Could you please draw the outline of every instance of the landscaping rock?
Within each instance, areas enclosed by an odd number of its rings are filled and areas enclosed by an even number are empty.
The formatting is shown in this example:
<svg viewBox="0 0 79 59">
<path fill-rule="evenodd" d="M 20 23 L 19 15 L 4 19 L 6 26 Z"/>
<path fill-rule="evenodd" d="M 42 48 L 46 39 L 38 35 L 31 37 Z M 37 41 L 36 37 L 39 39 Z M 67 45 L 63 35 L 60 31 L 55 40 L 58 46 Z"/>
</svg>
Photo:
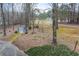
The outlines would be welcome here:
<svg viewBox="0 0 79 59">
<path fill-rule="evenodd" d="M 14 45 L 9 42 L 3 41 L 0 40 L 0 56 L 26 56 L 26 54 L 24 52 L 20 50 Z"/>
</svg>

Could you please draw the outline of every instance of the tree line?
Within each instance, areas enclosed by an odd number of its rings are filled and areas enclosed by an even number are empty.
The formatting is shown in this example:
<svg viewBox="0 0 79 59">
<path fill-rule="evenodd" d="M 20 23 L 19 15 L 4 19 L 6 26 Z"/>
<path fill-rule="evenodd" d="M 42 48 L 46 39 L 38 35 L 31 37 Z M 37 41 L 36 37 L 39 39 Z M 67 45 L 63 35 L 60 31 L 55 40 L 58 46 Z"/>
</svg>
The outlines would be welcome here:
<svg viewBox="0 0 79 59">
<path fill-rule="evenodd" d="M 14 31 L 15 25 L 19 24 L 20 25 L 25 25 L 26 27 L 26 33 L 28 33 L 27 28 L 30 29 L 32 28 L 33 29 L 33 33 L 34 33 L 34 29 L 35 25 L 34 23 L 36 19 L 37 18 L 42 19 L 40 18 L 45 19 L 48 17 L 51 17 L 52 21 L 53 36 L 53 41 L 52 41 L 54 45 L 57 45 L 57 36 L 56 32 L 57 34 L 58 24 L 59 19 L 61 23 L 62 21 L 62 24 L 64 20 L 64 23 L 75 24 L 79 24 L 79 4 L 73 3 L 68 3 L 70 4 L 64 3 L 60 4 L 56 3 L 51 3 L 50 6 L 51 4 L 51 8 L 48 12 L 40 13 L 40 10 L 35 8 L 35 6 L 38 4 L 30 3 L 21 3 L 23 4 L 19 3 L 21 4 L 9 3 L 3 4 L 5 3 L 0 3 L 0 20 L 2 23 L 0 26 L 1 27 L 2 25 L 3 29 L 4 37 L 6 34 L 6 30 L 7 26 L 9 28 L 11 26 L 12 26 Z M 36 13 L 37 11 L 39 14 L 38 16 Z"/>
</svg>

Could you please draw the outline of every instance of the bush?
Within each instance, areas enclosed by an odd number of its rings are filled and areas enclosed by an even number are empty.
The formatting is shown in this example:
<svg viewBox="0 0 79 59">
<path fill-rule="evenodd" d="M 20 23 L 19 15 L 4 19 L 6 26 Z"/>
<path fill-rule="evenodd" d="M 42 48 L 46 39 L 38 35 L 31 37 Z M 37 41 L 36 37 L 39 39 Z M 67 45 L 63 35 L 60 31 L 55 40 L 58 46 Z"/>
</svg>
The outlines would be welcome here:
<svg viewBox="0 0 79 59">
<path fill-rule="evenodd" d="M 35 25 L 35 28 L 39 28 L 38 24 L 36 27 Z"/>
<path fill-rule="evenodd" d="M 41 46 L 32 48 L 27 51 L 25 51 L 25 53 L 31 56 L 75 56 L 79 55 L 79 54 L 70 50 L 67 46 L 63 45 L 59 45 L 55 47 L 53 47 L 49 45 L 44 45 L 46 46 Z"/>
<path fill-rule="evenodd" d="M 33 29 L 31 28 L 33 27 L 29 26 L 29 30 Z"/>
<path fill-rule="evenodd" d="M 16 33 L 18 33 L 18 31 L 13 32 Z"/>
</svg>

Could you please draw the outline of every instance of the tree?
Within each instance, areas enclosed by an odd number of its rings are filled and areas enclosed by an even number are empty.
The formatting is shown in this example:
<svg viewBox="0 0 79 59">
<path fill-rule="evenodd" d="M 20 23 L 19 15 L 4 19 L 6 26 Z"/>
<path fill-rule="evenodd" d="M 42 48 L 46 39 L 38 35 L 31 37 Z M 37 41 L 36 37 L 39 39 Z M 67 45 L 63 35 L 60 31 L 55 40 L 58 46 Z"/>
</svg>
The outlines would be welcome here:
<svg viewBox="0 0 79 59">
<path fill-rule="evenodd" d="M 3 20 L 3 31 L 5 37 L 6 35 L 6 23 L 4 14 L 3 9 L 3 4 L 2 3 L 0 4 L 1 8 L 1 13 L 2 11 L 1 15 Z"/>
<path fill-rule="evenodd" d="M 70 22 L 70 23 L 74 23 L 75 19 L 75 8 L 76 4 L 75 3 L 71 3 L 69 4 L 71 9 L 70 12 L 71 17 Z"/>
<path fill-rule="evenodd" d="M 47 13 L 43 12 L 45 13 L 40 13 L 39 16 L 39 18 L 43 20 L 47 19 L 48 16 Z"/>
<path fill-rule="evenodd" d="M 78 15 L 77 20 L 77 24 L 79 24 L 79 3 L 78 5 Z"/>
<path fill-rule="evenodd" d="M 69 11 L 69 7 L 68 4 L 64 4 L 62 3 L 60 7 L 61 8 L 58 8 L 59 13 L 59 17 L 61 22 L 64 21 L 64 22 L 70 18 L 68 18 L 69 14 L 68 15 Z"/>
<path fill-rule="evenodd" d="M 24 5 L 25 16 L 25 20 L 26 32 L 27 34 L 27 28 L 29 28 L 30 17 L 31 5 L 30 3 L 27 3 L 25 4 Z"/>
<path fill-rule="evenodd" d="M 8 23 L 8 29 L 10 25 L 9 16 L 9 2 L 7 8 L 8 10 L 7 12 L 8 16 L 8 21 L 7 19 Z"/>
<path fill-rule="evenodd" d="M 57 27 L 55 27 L 59 24 L 57 23 L 58 17 L 57 13 L 58 11 L 57 12 L 58 4 L 57 3 L 53 3 L 52 6 L 52 17 L 53 25 L 52 23 L 53 28 L 52 26 L 53 30 L 53 40 L 52 45 L 53 43 L 55 47 L 57 44 Z"/>
<path fill-rule="evenodd" d="M 36 15 L 37 17 L 36 12 L 37 11 L 39 10 L 33 7 L 37 6 L 35 5 L 37 4 L 31 4 L 31 14 L 32 26 L 33 29 L 32 34 L 36 33 L 34 31 L 35 25 Z"/>
<path fill-rule="evenodd" d="M 12 13 L 13 25 L 13 31 L 14 29 L 14 4 L 12 2 Z"/>
</svg>

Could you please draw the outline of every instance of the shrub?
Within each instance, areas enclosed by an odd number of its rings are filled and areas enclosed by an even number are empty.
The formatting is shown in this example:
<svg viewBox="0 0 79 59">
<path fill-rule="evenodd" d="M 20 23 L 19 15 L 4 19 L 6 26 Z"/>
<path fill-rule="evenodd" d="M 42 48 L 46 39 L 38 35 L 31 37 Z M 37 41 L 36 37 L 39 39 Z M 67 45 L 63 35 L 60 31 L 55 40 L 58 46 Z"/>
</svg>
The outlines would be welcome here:
<svg viewBox="0 0 79 59">
<path fill-rule="evenodd" d="M 59 45 L 55 47 L 53 47 L 50 45 L 46 45 L 44 46 L 40 46 L 32 48 L 24 52 L 27 54 L 31 56 L 75 56 L 79 55 L 79 54 L 70 50 L 67 46 L 63 45 Z"/>
<path fill-rule="evenodd" d="M 18 33 L 18 31 L 13 32 L 16 33 Z"/>
<path fill-rule="evenodd" d="M 29 26 L 29 30 L 33 29 L 31 28 L 33 27 Z"/>
</svg>

